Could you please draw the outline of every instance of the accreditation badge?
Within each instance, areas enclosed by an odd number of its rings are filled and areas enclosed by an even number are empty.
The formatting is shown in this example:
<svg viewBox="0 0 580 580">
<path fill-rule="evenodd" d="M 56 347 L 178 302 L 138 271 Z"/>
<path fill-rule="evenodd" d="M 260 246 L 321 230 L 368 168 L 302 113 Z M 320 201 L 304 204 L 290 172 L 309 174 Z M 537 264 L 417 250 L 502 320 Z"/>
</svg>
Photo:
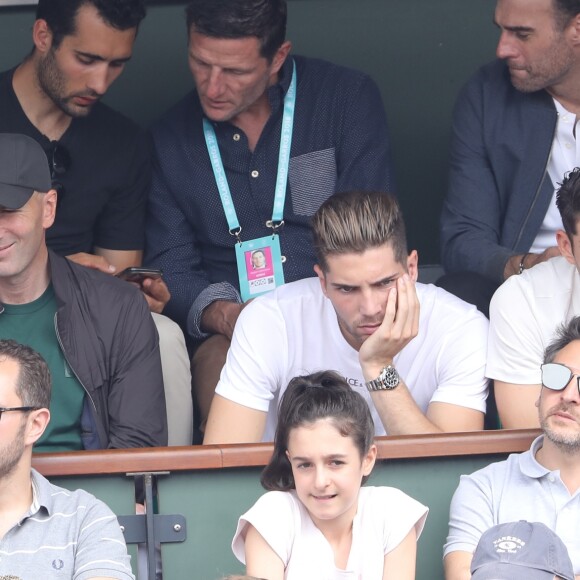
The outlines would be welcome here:
<svg viewBox="0 0 580 580">
<path fill-rule="evenodd" d="M 270 291 L 284 284 L 284 278 L 279 236 L 275 234 L 260 238 L 236 243 L 235 248 L 241 296 L 244 302 Z"/>
</svg>

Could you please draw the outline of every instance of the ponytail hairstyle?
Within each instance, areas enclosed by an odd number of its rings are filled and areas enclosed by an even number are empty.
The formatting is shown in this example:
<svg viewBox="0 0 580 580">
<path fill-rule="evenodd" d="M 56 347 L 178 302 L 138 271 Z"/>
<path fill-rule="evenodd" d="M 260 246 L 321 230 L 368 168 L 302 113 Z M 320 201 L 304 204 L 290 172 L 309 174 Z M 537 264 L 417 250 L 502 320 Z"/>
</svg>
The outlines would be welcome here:
<svg viewBox="0 0 580 580">
<path fill-rule="evenodd" d="M 296 377 L 291 380 L 281 400 L 275 437 L 273 454 L 261 477 L 261 483 L 264 488 L 271 491 L 288 491 L 296 488 L 291 466 L 287 453 L 289 436 L 292 429 L 312 424 L 321 419 L 329 419 L 343 437 L 350 437 L 359 451 L 361 459 L 366 455 L 374 441 L 374 424 L 368 405 L 361 395 L 352 390 L 344 378 L 332 371 L 323 371 L 309 375 Z M 364 476 L 363 483 L 368 478 Z"/>
</svg>

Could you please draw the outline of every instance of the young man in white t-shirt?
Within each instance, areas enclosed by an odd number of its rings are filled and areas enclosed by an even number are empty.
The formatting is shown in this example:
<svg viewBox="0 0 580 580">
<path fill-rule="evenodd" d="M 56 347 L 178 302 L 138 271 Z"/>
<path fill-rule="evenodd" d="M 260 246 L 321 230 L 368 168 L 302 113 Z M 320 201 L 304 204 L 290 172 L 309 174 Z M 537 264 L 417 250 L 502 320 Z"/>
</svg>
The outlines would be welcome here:
<svg viewBox="0 0 580 580">
<path fill-rule="evenodd" d="M 418 256 L 416 251 L 407 252 L 404 222 L 397 201 L 388 194 L 355 191 L 332 196 L 319 209 L 313 219 L 314 240 L 318 261 L 315 271 L 318 277 L 290 283 L 255 300 L 242 311 L 209 415 L 204 443 L 233 443 L 272 440 L 275 428 L 278 399 L 292 377 L 327 369 L 337 370 L 367 400 L 375 421 L 377 435 L 477 430 L 483 427 L 487 382 L 484 376 L 488 321 L 473 307 L 434 286 L 417 284 Z"/>
<path fill-rule="evenodd" d="M 540 368 L 544 351 L 555 335 L 558 327 L 580 313 L 580 231 L 578 226 L 580 218 L 580 168 L 566 174 L 557 195 L 557 204 L 564 228 L 557 231 L 555 238 L 561 255 L 539 264 L 517 276 L 512 276 L 494 294 L 490 307 L 490 327 L 486 375 L 494 381 L 495 394 L 500 420 L 504 428 L 530 428 L 539 426 L 536 404 L 541 388 Z"/>
</svg>

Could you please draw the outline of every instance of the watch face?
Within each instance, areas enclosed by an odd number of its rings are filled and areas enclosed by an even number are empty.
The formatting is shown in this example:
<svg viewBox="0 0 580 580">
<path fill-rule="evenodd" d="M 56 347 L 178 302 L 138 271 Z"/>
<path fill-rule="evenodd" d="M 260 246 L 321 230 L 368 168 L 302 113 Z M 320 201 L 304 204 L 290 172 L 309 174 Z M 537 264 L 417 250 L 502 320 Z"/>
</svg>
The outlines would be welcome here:
<svg viewBox="0 0 580 580">
<path fill-rule="evenodd" d="M 369 391 L 386 390 L 391 390 L 397 387 L 400 382 L 400 378 L 398 372 L 393 366 L 390 365 L 384 368 L 383 368 L 379 376 L 375 379 L 365 383 Z"/>
<path fill-rule="evenodd" d="M 388 387 L 392 388 L 396 387 L 399 383 L 400 379 L 398 373 L 394 367 L 390 366 L 384 369 L 381 377 L 382 382 Z"/>
</svg>

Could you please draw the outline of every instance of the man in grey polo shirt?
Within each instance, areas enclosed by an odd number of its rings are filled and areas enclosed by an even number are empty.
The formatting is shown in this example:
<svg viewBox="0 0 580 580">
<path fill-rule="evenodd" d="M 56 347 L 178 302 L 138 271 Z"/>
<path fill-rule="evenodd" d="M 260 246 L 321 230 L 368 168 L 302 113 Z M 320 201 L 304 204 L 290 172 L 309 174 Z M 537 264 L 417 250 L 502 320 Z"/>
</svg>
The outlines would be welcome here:
<svg viewBox="0 0 580 580">
<path fill-rule="evenodd" d="M 32 349 L 10 340 L 0 340 L 0 578 L 103 580 L 107 579 L 134 580 L 124 540 L 116 517 L 106 505 L 83 490 L 71 492 L 53 485 L 31 467 L 33 444 L 40 438 L 50 419 L 49 405 L 51 390 L 50 372 L 44 360 Z"/>
<path fill-rule="evenodd" d="M 580 505 L 578 498 L 580 491 L 580 316 L 560 328 L 554 340 L 546 349 L 542 368 L 542 386 L 537 404 L 543 434 L 534 440 L 530 450 L 521 454 L 513 454 L 505 461 L 493 464 L 470 475 L 463 475 L 451 503 L 449 535 L 444 550 L 446 580 L 471 579 L 470 567 L 472 556 L 482 534 L 494 525 L 512 521 L 525 520 L 544 523 L 562 539 L 568 550 L 576 578 L 580 578 Z"/>
</svg>

